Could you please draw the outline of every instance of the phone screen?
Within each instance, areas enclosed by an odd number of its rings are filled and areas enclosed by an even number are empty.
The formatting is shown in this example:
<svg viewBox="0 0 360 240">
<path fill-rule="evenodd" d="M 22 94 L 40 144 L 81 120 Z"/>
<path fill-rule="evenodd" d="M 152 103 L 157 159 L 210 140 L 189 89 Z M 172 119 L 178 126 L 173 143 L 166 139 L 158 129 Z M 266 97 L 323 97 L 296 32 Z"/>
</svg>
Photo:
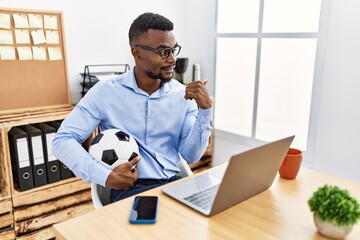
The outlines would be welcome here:
<svg viewBox="0 0 360 240">
<path fill-rule="evenodd" d="M 129 219 L 131 223 L 155 223 L 157 218 L 157 214 L 158 198 L 157 196 L 136 196 L 134 199 L 133 205 L 131 209 L 130 215 L 130 219 Z"/>
</svg>

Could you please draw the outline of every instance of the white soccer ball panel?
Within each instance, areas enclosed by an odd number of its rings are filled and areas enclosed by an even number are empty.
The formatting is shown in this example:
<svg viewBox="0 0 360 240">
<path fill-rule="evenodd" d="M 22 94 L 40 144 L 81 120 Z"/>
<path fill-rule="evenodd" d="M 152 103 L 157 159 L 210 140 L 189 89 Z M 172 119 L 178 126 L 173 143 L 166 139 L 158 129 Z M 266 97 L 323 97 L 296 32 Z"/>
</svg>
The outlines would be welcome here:
<svg viewBox="0 0 360 240">
<path fill-rule="evenodd" d="M 101 161 L 103 150 L 102 146 L 99 144 L 94 144 L 96 145 L 91 145 L 89 149 L 89 151 L 90 155 L 96 159 L 96 160 Z"/>
<path fill-rule="evenodd" d="M 89 152 L 96 160 L 105 162 L 106 164 L 110 165 L 112 169 L 123 163 L 127 162 L 130 159 L 134 152 L 139 155 L 138 145 L 133 137 L 125 132 L 118 129 L 108 129 L 98 134 L 93 140 L 90 147 Z"/>
</svg>

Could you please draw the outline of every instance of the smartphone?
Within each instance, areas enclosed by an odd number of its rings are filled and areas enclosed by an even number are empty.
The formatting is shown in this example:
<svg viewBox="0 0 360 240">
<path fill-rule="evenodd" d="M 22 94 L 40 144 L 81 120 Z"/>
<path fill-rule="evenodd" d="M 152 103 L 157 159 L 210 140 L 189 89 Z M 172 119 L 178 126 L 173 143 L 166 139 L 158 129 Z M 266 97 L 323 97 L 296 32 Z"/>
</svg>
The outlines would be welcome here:
<svg viewBox="0 0 360 240">
<path fill-rule="evenodd" d="M 156 196 L 136 196 L 133 203 L 130 214 L 130 218 L 129 219 L 130 223 L 139 224 L 151 224 L 156 222 L 157 217 L 158 201 L 158 197 Z"/>
</svg>

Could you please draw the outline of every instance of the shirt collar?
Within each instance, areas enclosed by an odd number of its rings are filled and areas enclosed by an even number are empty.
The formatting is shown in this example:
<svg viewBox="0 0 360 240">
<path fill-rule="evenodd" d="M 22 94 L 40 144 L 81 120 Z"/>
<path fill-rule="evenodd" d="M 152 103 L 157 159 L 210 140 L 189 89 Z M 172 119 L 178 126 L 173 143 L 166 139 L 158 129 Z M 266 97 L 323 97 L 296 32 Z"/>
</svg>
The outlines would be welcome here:
<svg viewBox="0 0 360 240">
<path fill-rule="evenodd" d="M 140 94 L 148 94 L 138 87 L 136 82 L 134 69 L 136 68 L 134 67 L 128 72 L 128 76 L 123 80 L 123 85 L 124 85 L 132 89 L 136 92 Z M 172 80 L 171 81 L 161 85 L 160 89 L 159 89 L 150 96 L 153 98 L 160 97 L 168 93 L 170 90 L 171 89 L 170 84 Z"/>
</svg>

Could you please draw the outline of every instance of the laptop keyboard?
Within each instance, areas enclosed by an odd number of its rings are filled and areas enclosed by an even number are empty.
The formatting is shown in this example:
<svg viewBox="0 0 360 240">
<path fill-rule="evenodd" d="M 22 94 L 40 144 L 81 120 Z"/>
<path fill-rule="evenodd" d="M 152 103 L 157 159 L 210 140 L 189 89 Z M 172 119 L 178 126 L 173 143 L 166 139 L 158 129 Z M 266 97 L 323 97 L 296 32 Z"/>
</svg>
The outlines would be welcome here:
<svg viewBox="0 0 360 240">
<path fill-rule="evenodd" d="M 216 185 L 201 191 L 193 194 L 189 196 L 184 198 L 186 201 L 190 202 L 195 205 L 207 211 L 211 208 L 213 202 L 217 192 L 219 185 Z"/>
</svg>

